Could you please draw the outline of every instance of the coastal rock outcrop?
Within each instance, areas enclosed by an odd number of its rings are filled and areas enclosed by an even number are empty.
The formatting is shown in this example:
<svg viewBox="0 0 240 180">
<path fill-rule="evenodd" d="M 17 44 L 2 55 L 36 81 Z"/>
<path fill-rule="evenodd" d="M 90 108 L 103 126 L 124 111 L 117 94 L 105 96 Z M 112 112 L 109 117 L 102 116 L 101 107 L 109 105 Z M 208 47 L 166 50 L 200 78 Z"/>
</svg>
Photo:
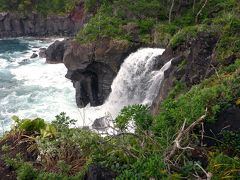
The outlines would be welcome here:
<svg viewBox="0 0 240 180">
<path fill-rule="evenodd" d="M 47 63 L 63 63 L 63 59 L 64 53 L 68 46 L 70 42 L 70 40 L 68 39 L 61 41 L 58 40 L 56 41 L 47 48 L 45 52 L 46 60 Z"/>
<path fill-rule="evenodd" d="M 135 51 L 141 45 L 137 43 L 132 43 L 125 41 L 121 41 L 111 40 L 107 38 L 93 43 L 84 44 L 80 44 L 76 42 L 72 41 L 66 50 L 64 54 L 63 61 L 68 70 L 66 77 L 72 80 L 74 86 L 76 90 L 76 100 L 78 107 L 84 107 L 89 103 L 93 106 L 101 105 L 108 96 L 111 91 L 111 85 L 114 78 L 117 74 L 123 61 L 130 53 Z"/>
<path fill-rule="evenodd" d="M 75 35 L 82 26 L 88 21 L 92 14 L 85 13 L 83 3 L 80 3 L 70 14 L 62 15 L 49 15 L 45 16 L 34 12 L 27 14 L 23 14 L 7 12 L 0 12 L 0 38 L 26 36 L 36 36 L 41 37 L 48 36 L 71 36 Z"/>
</svg>

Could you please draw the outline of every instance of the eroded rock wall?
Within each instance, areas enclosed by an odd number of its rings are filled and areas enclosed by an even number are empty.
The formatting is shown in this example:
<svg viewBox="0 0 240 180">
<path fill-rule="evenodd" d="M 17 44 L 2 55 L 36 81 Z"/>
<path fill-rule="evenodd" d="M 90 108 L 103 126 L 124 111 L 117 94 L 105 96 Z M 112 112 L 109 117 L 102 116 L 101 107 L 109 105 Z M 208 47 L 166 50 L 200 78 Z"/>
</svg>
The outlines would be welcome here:
<svg viewBox="0 0 240 180">
<path fill-rule="evenodd" d="M 27 36 L 36 36 L 40 37 L 51 36 L 71 36 L 75 35 L 82 26 L 88 21 L 92 14 L 85 13 L 83 3 L 78 6 L 69 14 L 63 16 L 57 15 L 52 15 L 44 16 L 40 14 L 34 13 L 25 14 L 25 15 L 21 14 L 5 12 L 0 12 L 0 38 L 12 37 Z"/>
</svg>

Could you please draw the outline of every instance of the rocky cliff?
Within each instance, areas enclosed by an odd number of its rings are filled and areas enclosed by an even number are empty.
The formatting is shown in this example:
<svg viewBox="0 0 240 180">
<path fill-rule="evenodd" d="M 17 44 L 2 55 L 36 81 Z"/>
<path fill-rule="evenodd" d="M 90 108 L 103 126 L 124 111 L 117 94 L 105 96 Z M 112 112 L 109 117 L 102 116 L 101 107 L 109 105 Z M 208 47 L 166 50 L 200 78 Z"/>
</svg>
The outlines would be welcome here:
<svg viewBox="0 0 240 180">
<path fill-rule="evenodd" d="M 29 36 L 42 36 L 40 37 L 49 36 L 72 36 L 76 34 L 76 33 L 91 16 L 89 13 L 85 13 L 83 4 L 78 5 L 70 14 L 62 15 L 48 15 L 46 16 L 39 14 L 33 12 L 25 15 L 16 13 L 4 12 L 0 13 L 0 38 L 10 37 Z"/>
</svg>

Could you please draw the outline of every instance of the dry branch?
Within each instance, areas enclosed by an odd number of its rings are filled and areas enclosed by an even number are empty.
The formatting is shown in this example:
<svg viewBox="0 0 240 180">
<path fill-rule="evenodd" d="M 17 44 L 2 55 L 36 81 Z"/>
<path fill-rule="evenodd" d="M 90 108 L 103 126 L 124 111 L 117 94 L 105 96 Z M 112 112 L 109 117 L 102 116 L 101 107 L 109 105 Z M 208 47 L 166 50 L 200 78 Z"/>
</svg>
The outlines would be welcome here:
<svg viewBox="0 0 240 180">
<path fill-rule="evenodd" d="M 175 0 L 172 0 L 172 2 L 169 12 L 169 23 L 171 23 L 172 17 L 172 13 L 175 2 Z"/>
<path fill-rule="evenodd" d="M 204 115 L 203 115 L 198 119 L 194 122 L 188 127 L 185 130 L 186 120 L 184 121 L 183 125 L 178 134 L 175 140 L 174 139 L 174 143 L 172 147 L 170 148 L 170 152 L 168 153 L 167 154 L 165 158 L 165 162 L 168 162 L 172 159 L 179 149 L 185 150 L 186 149 L 194 149 L 191 147 L 181 147 L 181 145 L 180 145 L 183 138 L 186 134 L 193 130 L 195 126 L 201 123 L 202 123 L 202 122 L 205 118 L 207 114 L 207 108 Z"/>
<path fill-rule="evenodd" d="M 195 23 L 199 22 L 198 21 L 198 18 L 202 11 L 205 7 L 207 4 L 208 0 L 205 0 L 204 4 L 203 5 L 199 11 L 198 12 L 195 18 Z"/>
</svg>

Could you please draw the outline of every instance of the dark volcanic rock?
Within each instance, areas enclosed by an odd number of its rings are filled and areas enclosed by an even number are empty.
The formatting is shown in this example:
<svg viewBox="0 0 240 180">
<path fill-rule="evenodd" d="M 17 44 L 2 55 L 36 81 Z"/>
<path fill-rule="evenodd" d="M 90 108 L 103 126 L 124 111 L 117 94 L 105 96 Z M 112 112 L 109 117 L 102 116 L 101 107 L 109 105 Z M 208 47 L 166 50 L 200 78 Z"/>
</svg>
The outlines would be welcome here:
<svg viewBox="0 0 240 180">
<path fill-rule="evenodd" d="M 30 58 L 32 58 L 30 59 L 35 58 L 39 56 L 35 53 L 33 53 Z"/>
<path fill-rule="evenodd" d="M 46 48 L 40 48 L 39 51 L 39 57 L 44 58 L 46 58 Z"/>
<path fill-rule="evenodd" d="M 93 106 L 101 105 L 108 96 L 111 91 L 111 85 L 114 78 L 117 74 L 124 59 L 132 52 L 139 48 L 141 44 L 135 43 L 131 43 L 124 41 L 118 41 L 107 39 L 103 39 L 94 43 L 84 44 L 79 44 L 76 42 L 71 42 L 64 54 L 63 61 L 68 70 L 66 77 L 72 80 L 75 88 L 76 88 L 76 102 L 79 107 L 84 107 L 89 103 Z"/>
<path fill-rule="evenodd" d="M 92 128 L 98 130 L 105 129 L 106 128 L 106 124 L 105 117 L 100 117 L 102 118 L 97 118 L 92 125 Z"/>
<path fill-rule="evenodd" d="M 185 83 L 188 87 L 200 83 L 204 78 L 208 77 L 214 73 L 214 67 L 216 64 L 213 57 L 213 51 L 215 46 L 218 39 L 215 35 L 208 33 L 199 33 L 196 38 L 192 39 L 189 41 L 182 44 L 175 49 L 167 48 L 163 55 L 159 57 L 159 62 L 167 62 L 172 59 L 172 64 L 170 68 L 165 72 L 165 76 L 158 94 L 152 105 L 151 109 L 153 114 L 157 114 L 159 111 L 161 103 L 167 96 L 170 90 L 173 86 L 175 81 L 179 81 Z"/>
<path fill-rule="evenodd" d="M 104 168 L 101 167 L 96 165 L 91 165 L 88 169 L 87 173 L 85 175 L 84 180 L 112 180 L 116 178 L 117 176 L 117 174 L 116 173 L 111 171 L 111 170 Z"/>
<path fill-rule="evenodd" d="M 46 62 L 49 63 L 62 63 L 63 61 L 63 59 L 64 53 L 69 43 L 69 40 L 65 40 L 61 41 L 58 40 L 56 41 L 48 47 L 46 51 L 45 52 L 46 58 Z"/>
</svg>

